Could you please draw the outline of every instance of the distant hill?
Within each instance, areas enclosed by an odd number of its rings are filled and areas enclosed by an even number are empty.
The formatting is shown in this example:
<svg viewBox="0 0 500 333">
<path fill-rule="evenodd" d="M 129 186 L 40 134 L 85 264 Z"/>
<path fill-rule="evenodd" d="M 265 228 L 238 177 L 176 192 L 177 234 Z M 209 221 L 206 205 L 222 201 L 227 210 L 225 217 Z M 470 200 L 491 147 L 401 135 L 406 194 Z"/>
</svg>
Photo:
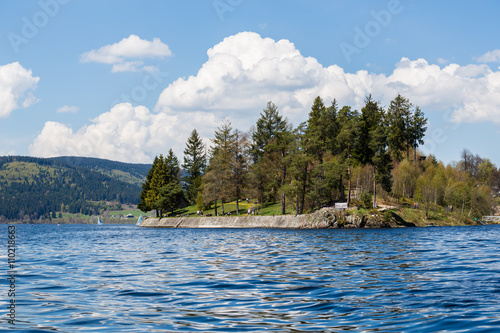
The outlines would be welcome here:
<svg viewBox="0 0 500 333">
<path fill-rule="evenodd" d="M 78 213 L 88 215 L 97 214 L 111 205 L 126 204 L 138 204 L 142 183 L 150 167 L 146 164 L 130 164 L 94 158 L 73 157 L 43 158 L 16 156 L 0 157 L 0 219 L 15 220 L 36 220 L 48 218 L 51 213 L 58 212 Z"/>
<path fill-rule="evenodd" d="M 68 156 L 66 157 L 62 157 L 48 158 L 47 160 L 55 161 L 57 163 L 61 165 L 66 165 L 74 167 L 80 167 L 99 172 L 112 178 L 141 186 L 152 164 L 136 164 L 126 163 L 97 158 L 79 157 L 72 157 Z"/>
</svg>

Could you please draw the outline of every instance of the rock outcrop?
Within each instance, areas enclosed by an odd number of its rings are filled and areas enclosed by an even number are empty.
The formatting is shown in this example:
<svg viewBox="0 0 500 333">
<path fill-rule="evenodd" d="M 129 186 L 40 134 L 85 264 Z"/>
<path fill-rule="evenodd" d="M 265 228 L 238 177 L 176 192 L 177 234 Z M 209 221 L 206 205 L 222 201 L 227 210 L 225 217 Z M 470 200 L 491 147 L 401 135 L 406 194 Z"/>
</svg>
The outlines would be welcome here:
<svg viewBox="0 0 500 333">
<path fill-rule="evenodd" d="M 141 226 L 142 227 L 171 228 L 280 228 L 299 229 L 360 228 L 386 228 L 402 226 L 402 224 L 392 217 L 387 220 L 380 216 L 376 215 L 363 215 L 354 210 L 342 211 L 338 211 L 332 208 L 324 208 L 311 214 L 303 215 L 252 216 L 247 215 L 241 216 L 196 217 L 163 218 L 159 219 L 153 218 L 145 219 Z"/>
</svg>

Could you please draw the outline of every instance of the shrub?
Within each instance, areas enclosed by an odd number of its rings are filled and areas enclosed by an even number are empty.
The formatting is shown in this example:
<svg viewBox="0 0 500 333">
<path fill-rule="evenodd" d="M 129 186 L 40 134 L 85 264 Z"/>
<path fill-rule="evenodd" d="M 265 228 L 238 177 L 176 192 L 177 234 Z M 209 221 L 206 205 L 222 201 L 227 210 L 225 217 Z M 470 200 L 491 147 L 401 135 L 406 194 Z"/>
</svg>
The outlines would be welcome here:
<svg viewBox="0 0 500 333">
<path fill-rule="evenodd" d="M 391 219 L 393 215 L 393 214 L 390 210 L 386 210 L 384 213 L 383 218 L 385 222 L 389 222 Z"/>
<path fill-rule="evenodd" d="M 370 209 L 372 205 L 372 196 L 367 192 L 363 192 L 360 197 L 360 201 L 364 204 L 363 205 L 366 209 Z"/>
</svg>

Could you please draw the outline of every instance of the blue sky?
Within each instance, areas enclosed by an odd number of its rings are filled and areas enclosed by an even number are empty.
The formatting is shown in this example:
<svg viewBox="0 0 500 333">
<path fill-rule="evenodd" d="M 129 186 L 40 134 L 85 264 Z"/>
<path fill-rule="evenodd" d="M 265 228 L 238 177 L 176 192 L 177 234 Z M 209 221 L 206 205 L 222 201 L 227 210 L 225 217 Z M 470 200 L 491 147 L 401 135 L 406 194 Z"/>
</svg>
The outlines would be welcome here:
<svg viewBox="0 0 500 333">
<path fill-rule="evenodd" d="M 500 45 L 498 41 L 500 2 L 390 0 L 386 1 L 261 1 L 253 0 L 129 1 L 55 0 L 21 1 L 0 1 L 0 155 L 11 154 L 41 156 L 73 155 L 92 156 L 130 162 L 150 162 L 154 156 L 173 148 L 180 158 L 186 139 L 195 127 L 207 141 L 224 118 L 229 119 L 235 128 L 246 131 L 258 118 L 267 101 L 272 100 L 295 126 L 306 120 L 314 97 L 320 95 L 328 105 L 334 97 L 342 104 L 360 109 L 364 96 L 370 93 L 385 106 L 400 92 L 422 108 L 429 120 L 429 126 L 422 152 L 433 154 L 446 163 L 458 160 L 462 149 L 466 148 L 500 165 L 500 155 L 495 143 L 500 140 Z"/>
</svg>

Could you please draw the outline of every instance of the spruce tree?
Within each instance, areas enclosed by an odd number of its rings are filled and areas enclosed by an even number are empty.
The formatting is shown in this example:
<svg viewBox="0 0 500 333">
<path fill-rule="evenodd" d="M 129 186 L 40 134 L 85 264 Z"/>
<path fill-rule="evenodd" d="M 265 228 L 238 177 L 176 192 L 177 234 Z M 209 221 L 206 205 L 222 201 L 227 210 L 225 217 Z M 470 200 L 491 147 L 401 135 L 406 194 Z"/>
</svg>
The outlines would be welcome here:
<svg viewBox="0 0 500 333">
<path fill-rule="evenodd" d="M 236 212 L 239 216 L 239 199 L 241 196 L 245 187 L 247 186 L 248 176 L 248 162 L 249 158 L 248 154 L 249 148 L 249 144 L 246 133 L 243 133 L 238 130 L 234 130 L 234 143 L 232 147 L 231 172 L 231 183 L 234 188 L 234 194 L 236 197 Z"/>
<path fill-rule="evenodd" d="M 356 133 L 357 123 L 359 119 L 359 113 L 356 111 L 352 111 L 349 106 L 344 106 L 338 113 L 338 122 L 340 126 L 336 140 L 337 146 L 337 150 L 339 153 L 340 161 L 347 165 L 348 173 L 348 192 L 347 203 L 349 207 L 351 196 L 351 168 L 354 164 L 354 160 L 352 156 L 353 149 L 356 138 Z"/>
<path fill-rule="evenodd" d="M 252 134 L 252 139 L 253 143 L 251 147 L 251 152 L 254 162 L 258 162 L 264 155 L 266 146 L 273 140 L 275 139 L 278 133 L 286 131 L 288 128 L 287 122 L 279 112 L 277 107 L 273 102 L 268 102 L 266 107 L 260 115 L 260 117 L 257 121 L 256 128 Z"/>
<path fill-rule="evenodd" d="M 167 183 L 180 183 L 180 170 L 179 161 L 177 157 L 175 155 L 172 149 L 170 149 L 166 158 L 164 159 L 166 176 L 165 181 Z"/>
<path fill-rule="evenodd" d="M 196 202 L 201 185 L 202 177 L 206 167 L 206 161 L 205 146 L 200 138 L 196 129 L 194 129 L 186 142 L 186 147 L 184 151 L 184 162 L 182 166 L 187 175 L 183 178 L 186 184 L 186 191 L 188 199 L 192 203 Z"/>
<path fill-rule="evenodd" d="M 258 197 L 262 198 L 267 197 L 266 191 L 274 200 L 280 191 L 281 193 L 282 214 L 285 213 L 286 204 L 285 199 L 286 197 L 283 188 L 286 183 L 287 173 L 287 161 L 286 157 L 289 151 L 289 145 L 293 138 L 290 125 L 280 114 L 276 105 L 269 101 L 267 105 L 257 122 L 256 128 L 252 134 L 252 138 L 253 142 L 251 150 L 251 154 L 255 164 L 261 164 L 252 168 L 260 172 L 254 174 L 254 181 L 261 185 L 262 192 L 258 192 Z"/>
<path fill-rule="evenodd" d="M 230 123 L 228 120 L 224 120 L 221 127 L 218 127 L 214 134 L 214 139 L 212 139 L 211 156 L 209 166 L 206 177 L 204 177 L 204 181 L 209 190 L 208 191 L 213 197 L 215 202 L 215 206 L 217 206 L 217 200 L 221 199 L 222 205 L 222 212 L 224 215 L 224 202 L 231 197 L 232 192 L 231 183 L 232 171 L 231 167 L 233 156 L 233 150 L 236 138 Z"/>
<path fill-rule="evenodd" d="M 305 131 L 306 145 L 306 149 L 310 155 L 314 157 L 319 163 L 319 164 L 323 163 L 323 158 L 326 148 L 326 130 L 325 126 L 326 116 L 326 109 L 324 105 L 323 100 L 319 96 L 316 97 L 309 113 L 309 117 L 307 121 L 307 126 Z"/>
<path fill-rule="evenodd" d="M 398 95 L 395 99 L 391 101 L 390 105 L 387 111 L 388 133 L 387 141 L 390 149 L 393 155 L 397 161 L 401 161 L 403 158 L 402 152 L 406 152 L 407 154 L 411 145 L 411 104 L 408 99 L 398 94 Z"/>
<path fill-rule="evenodd" d="M 160 168 L 163 163 L 163 157 L 162 155 L 156 156 L 153 162 L 152 166 L 148 172 L 146 179 L 142 186 L 142 191 L 140 195 L 140 202 L 137 207 L 143 212 L 147 212 L 154 209 L 154 203 L 157 199 L 156 197 L 156 193 L 158 189 L 153 185 L 153 178 L 158 169 Z M 156 210 L 156 216 L 158 217 L 160 211 Z"/>
<path fill-rule="evenodd" d="M 157 184 L 158 190 L 157 199 L 155 203 L 155 208 L 160 211 L 161 216 L 166 211 L 173 213 L 174 209 L 179 208 L 181 205 L 184 198 L 182 188 L 180 184 L 180 169 L 179 162 L 172 149 L 170 149 L 166 158 L 164 158 L 164 163 L 158 170 L 157 176 L 159 180 Z M 156 179 L 154 175 L 152 179 Z"/>
<path fill-rule="evenodd" d="M 166 209 L 164 197 L 165 190 L 161 190 L 166 186 L 172 184 L 180 184 L 180 169 L 178 160 L 171 148 L 166 158 L 161 154 L 155 157 L 153 164 L 147 175 L 146 179 L 142 186 L 143 189 L 140 195 L 141 200 L 137 207 L 144 212 L 147 212 L 154 209 L 157 217 L 161 217 Z M 168 206 L 169 210 L 172 206 Z"/>
<path fill-rule="evenodd" d="M 365 105 L 361 111 L 361 115 L 358 122 L 357 133 L 358 138 L 353 152 L 356 159 L 360 164 L 373 166 L 373 194 L 373 206 L 376 207 L 376 183 L 381 183 L 385 190 L 389 192 L 392 185 L 390 171 L 392 167 L 390 155 L 387 150 L 387 136 L 386 121 L 383 110 L 379 105 L 379 103 L 374 101 L 370 94 L 365 100 Z"/>
<path fill-rule="evenodd" d="M 302 123 L 293 131 L 293 140 L 290 146 L 290 154 L 287 158 L 289 159 L 289 172 L 291 180 L 289 188 L 289 192 L 292 197 L 295 196 L 296 201 L 295 205 L 296 210 L 296 214 L 303 214 L 304 210 L 306 197 L 310 179 L 310 166 L 312 159 L 310 155 L 306 153 L 304 148 L 305 140 L 304 132 L 306 127 L 306 123 Z"/>
<path fill-rule="evenodd" d="M 414 154 L 414 162 L 417 158 L 417 149 L 419 145 L 424 144 L 423 138 L 427 129 L 426 125 L 428 120 L 425 116 L 422 110 L 417 106 L 414 111 L 410 123 L 410 140 L 409 144 L 413 150 Z"/>
</svg>

